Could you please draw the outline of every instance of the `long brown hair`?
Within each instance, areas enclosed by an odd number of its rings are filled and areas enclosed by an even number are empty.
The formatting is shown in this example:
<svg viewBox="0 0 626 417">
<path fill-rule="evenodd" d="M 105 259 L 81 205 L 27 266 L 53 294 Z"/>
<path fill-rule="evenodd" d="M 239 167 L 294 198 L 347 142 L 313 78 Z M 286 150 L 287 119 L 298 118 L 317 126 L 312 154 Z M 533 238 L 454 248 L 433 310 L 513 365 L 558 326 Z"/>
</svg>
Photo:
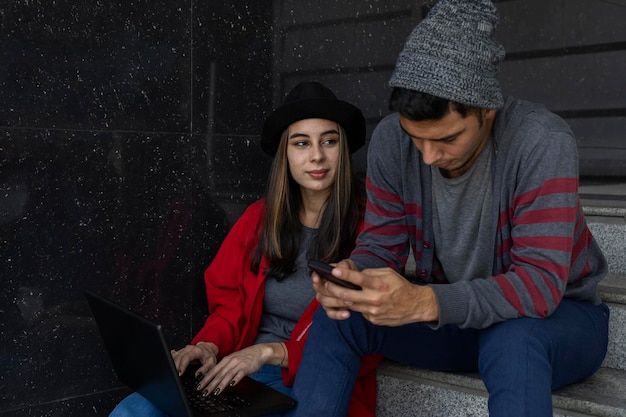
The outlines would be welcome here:
<svg viewBox="0 0 626 417">
<path fill-rule="evenodd" d="M 299 216 L 302 205 L 300 186 L 293 178 L 290 172 L 287 157 L 287 129 L 282 134 L 279 146 L 271 167 L 268 180 L 265 215 L 258 246 L 251 262 L 251 267 L 255 274 L 259 272 L 261 257 L 265 258 L 269 267 L 264 272 L 281 280 L 295 270 L 295 262 L 300 249 L 300 244 L 302 227 Z M 328 262 L 334 262 L 348 257 L 355 243 L 357 228 L 363 210 L 364 198 L 363 186 L 352 172 L 352 166 L 344 129 L 339 125 L 340 147 L 336 177 L 330 194 L 324 206 L 319 228 L 316 235 L 307 251 L 307 259 L 313 258 Z"/>
</svg>

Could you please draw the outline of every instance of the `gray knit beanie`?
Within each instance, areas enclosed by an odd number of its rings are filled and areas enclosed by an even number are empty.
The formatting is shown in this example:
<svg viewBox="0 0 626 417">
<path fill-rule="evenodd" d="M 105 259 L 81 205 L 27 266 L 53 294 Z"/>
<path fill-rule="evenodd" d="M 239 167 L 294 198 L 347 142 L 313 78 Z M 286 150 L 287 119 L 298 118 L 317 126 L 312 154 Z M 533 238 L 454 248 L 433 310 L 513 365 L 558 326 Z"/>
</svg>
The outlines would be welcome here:
<svg viewBox="0 0 626 417">
<path fill-rule="evenodd" d="M 494 32 L 498 22 L 497 10 L 490 0 L 440 0 L 430 11 L 426 18 L 417 25 L 408 38 L 400 55 L 389 83 L 391 87 L 401 87 L 425 93 L 475 107 L 496 109 L 504 105 L 498 78 L 498 64 L 504 59 L 505 51 L 501 44 L 494 39 Z"/>
</svg>

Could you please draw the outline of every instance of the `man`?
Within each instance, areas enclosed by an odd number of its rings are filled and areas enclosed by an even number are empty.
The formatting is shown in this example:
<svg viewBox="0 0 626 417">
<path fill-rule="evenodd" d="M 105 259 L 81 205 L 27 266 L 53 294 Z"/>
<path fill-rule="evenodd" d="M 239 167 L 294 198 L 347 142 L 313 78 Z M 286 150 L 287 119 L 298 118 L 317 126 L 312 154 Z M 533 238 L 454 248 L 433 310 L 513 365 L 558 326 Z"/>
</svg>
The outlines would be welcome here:
<svg viewBox="0 0 626 417">
<path fill-rule="evenodd" d="M 338 263 L 332 275 L 361 286 L 362 291 L 343 288 L 313 275 L 314 288 L 324 309 L 317 312 L 304 353 L 304 358 L 292 392 L 299 403 L 294 416 L 344 416 L 362 355 L 376 352 L 401 363 L 437 370 L 479 371 L 489 392 L 490 416 L 552 416 L 551 390 L 590 377 L 602 363 L 608 345 L 608 309 L 599 298 L 596 285 L 607 273 L 606 261 L 587 227 L 578 196 L 577 152 L 574 137 L 565 122 L 542 106 L 511 98 L 503 99 L 498 82 L 498 65 L 504 57 L 503 47 L 493 37 L 498 18 L 496 8 L 487 0 L 441 0 L 409 36 L 392 76 L 391 114 L 374 130 L 368 154 L 366 225 L 350 258 Z M 413 283 L 401 276 L 411 248 L 416 262 L 416 278 Z"/>
</svg>

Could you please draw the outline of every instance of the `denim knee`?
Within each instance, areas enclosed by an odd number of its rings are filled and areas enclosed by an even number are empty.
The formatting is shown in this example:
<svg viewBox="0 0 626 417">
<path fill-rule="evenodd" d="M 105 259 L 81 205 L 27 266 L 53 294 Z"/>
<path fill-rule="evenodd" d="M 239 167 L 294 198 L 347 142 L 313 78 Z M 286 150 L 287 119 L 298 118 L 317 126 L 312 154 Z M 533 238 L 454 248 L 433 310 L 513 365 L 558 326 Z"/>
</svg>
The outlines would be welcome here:
<svg viewBox="0 0 626 417">
<path fill-rule="evenodd" d="M 151 402 L 144 397 L 137 393 L 132 393 L 121 401 L 110 414 L 109 417 L 132 417 L 136 416 L 149 417 L 168 417 L 167 415 Z"/>
</svg>

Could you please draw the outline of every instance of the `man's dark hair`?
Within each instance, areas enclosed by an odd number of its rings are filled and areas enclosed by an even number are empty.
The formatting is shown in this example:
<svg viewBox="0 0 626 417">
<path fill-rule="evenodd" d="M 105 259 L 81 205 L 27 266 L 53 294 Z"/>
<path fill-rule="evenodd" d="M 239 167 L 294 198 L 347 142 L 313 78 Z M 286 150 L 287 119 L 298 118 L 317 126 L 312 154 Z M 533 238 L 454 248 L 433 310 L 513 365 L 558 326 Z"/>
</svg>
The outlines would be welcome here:
<svg viewBox="0 0 626 417">
<path fill-rule="evenodd" d="M 389 103 L 389 109 L 395 112 L 399 112 L 403 116 L 409 119 L 417 121 L 428 120 L 436 120 L 440 119 L 448 113 L 452 107 L 464 118 L 469 114 L 478 112 L 478 108 L 466 105 L 425 93 L 399 87 L 395 87 L 392 92 Z"/>
</svg>

